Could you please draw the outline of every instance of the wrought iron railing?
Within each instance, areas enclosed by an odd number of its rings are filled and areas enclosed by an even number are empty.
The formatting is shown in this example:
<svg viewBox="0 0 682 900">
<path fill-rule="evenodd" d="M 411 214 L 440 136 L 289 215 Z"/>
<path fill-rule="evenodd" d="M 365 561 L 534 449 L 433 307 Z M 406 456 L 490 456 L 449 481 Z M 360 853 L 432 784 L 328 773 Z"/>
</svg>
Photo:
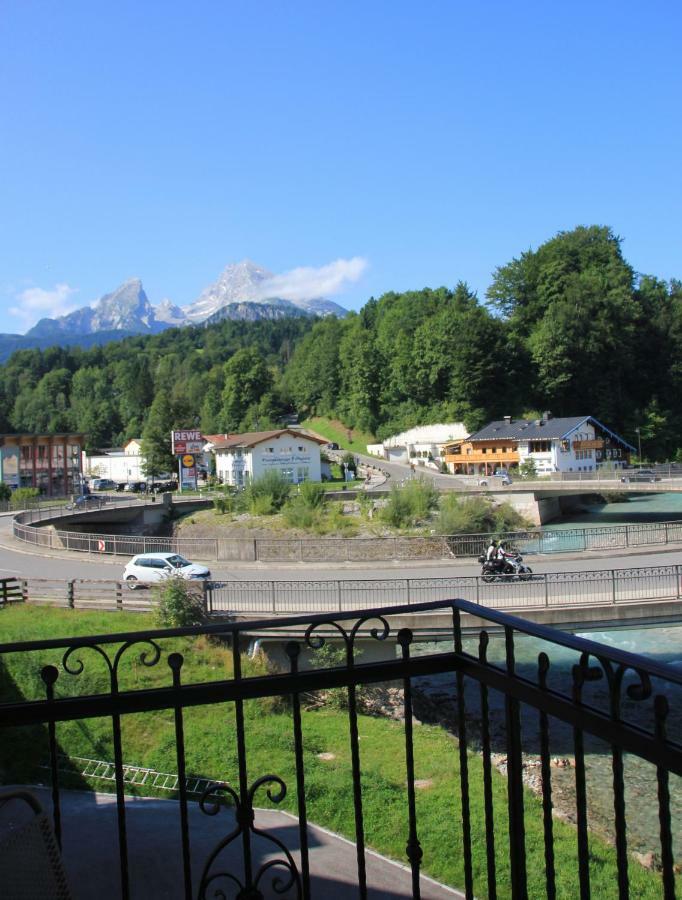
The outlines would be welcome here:
<svg viewBox="0 0 682 900">
<path fill-rule="evenodd" d="M 358 894 L 367 895 L 365 793 L 357 691 L 361 685 L 391 682 L 402 686 L 406 860 L 411 872 L 412 895 L 419 898 L 421 865 L 435 850 L 423 842 L 425 823 L 417 797 L 413 705 L 423 677 L 438 678 L 455 705 L 452 765 L 458 764 L 461 813 L 440 824 L 439 841 L 446 846 L 462 846 L 465 896 L 497 896 L 501 876 L 499 846 L 503 834 L 509 834 L 504 876 L 515 899 L 529 896 L 527 816 L 532 803 L 523 781 L 530 757 L 537 760 L 542 821 L 539 830 L 545 866 L 541 892 L 554 898 L 566 867 L 577 873 L 574 896 L 589 897 L 594 874 L 589 814 L 593 756 L 608 761 L 609 778 L 597 774 L 602 787 L 608 781 L 618 897 L 630 897 L 634 863 L 628 848 L 629 826 L 643 805 L 657 809 L 657 828 L 646 838 L 654 847 L 660 870 L 660 890 L 665 898 L 675 897 L 674 828 L 673 807 L 679 808 L 679 793 L 671 800 L 671 776 L 682 776 L 681 718 L 682 672 L 673 667 L 512 617 L 462 600 L 360 611 L 337 616 L 327 615 L 0 645 L 0 665 L 13 654 L 34 654 L 43 685 L 43 699 L 6 698 L 0 708 L 0 737 L 4 728 L 47 726 L 55 832 L 62 838 L 59 736 L 62 723 L 103 717 L 111 721 L 117 806 L 119 864 L 122 896 L 127 898 L 132 891 L 124 797 L 127 790 L 120 721 L 128 714 L 167 710 L 173 714 L 178 773 L 178 820 L 181 836 L 184 897 L 221 896 L 228 882 L 253 899 L 262 896 L 263 881 L 280 867 L 279 888 L 290 887 L 298 897 L 311 897 L 311 867 L 317 850 L 309 843 L 306 768 L 300 703 L 305 692 L 340 689 L 346 693 Z M 222 703 L 236 733 L 236 758 L 232 781 L 212 784 L 201 797 L 200 808 L 209 815 L 218 811 L 220 796 L 234 807 L 235 825 L 204 858 L 200 878 L 193 878 L 185 758 L 184 718 L 190 708 Z M 248 727 L 257 729 L 259 720 L 245 719 L 245 702 L 264 697 L 288 697 L 298 819 L 298 850 L 294 851 L 253 823 L 257 792 L 265 787 L 273 804 L 282 801 L 288 788 L 278 773 L 254 773 L 249 763 Z M 184 683 L 182 654 L 165 650 L 168 639 L 201 634 L 230 640 L 233 675 L 210 682 Z M 554 785 L 559 771 L 552 766 L 557 743 L 564 757 L 571 747 L 575 838 L 573 859 L 555 857 Z M 271 629 L 282 645 L 285 670 L 275 674 L 246 675 L 242 662 L 252 633 L 265 634 Z M 406 617 L 413 612 L 442 616 L 449 625 L 449 644 L 443 649 L 417 647 Z M 109 686 L 101 693 L 78 697 L 75 683 L 95 657 L 105 660 Z M 118 678 L 122 658 L 142 650 L 135 689 L 124 689 Z M 627 799 L 629 759 L 635 759 L 647 770 L 648 783 L 639 779 L 637 803 Z M 342 649 L 342 661 L 322 668 L 316 657 L 326 640 L 335 639 Z M 239 871 L 227 871 L 220 862 L 223 850 L 238 841 L 244 856 Z M 475 753 L 481 764 L 484 800 L 482 810 L 471 806 Z M 256 836 L 269 840 L 280 855 L 259 865 L 252 852 Z M 492 788 L 496 764 L 505 772 L 507 801 L 503 804 Z M 145 687 L 143 673 L 166 665 L 165 684 Z M 383 658 L 362 662 L 361 647 L 391 648 Z M 474 833 L 482 822 L 484 847 L 474 848 Z M 474 856 L 480 848 L 485 862 L 475 867 Z M 289 637 L 280 635 L 283 625 L 292 629 Z"/>
<path fill-rule="evenodd" d="M 334 612 L 377 607 L 393 603 L 416 604 L 446 599 L 454 595 L 495 609 L 522 610 L 598 607 L 680 600 L 682 596 L 682 565 L 672 564 L 646 567 L 535 573 L 520 578 L 514 575 L 490 577 L 467 576 L 404 578 L 357 578 L 302 581 L 282 580 L 194 581 L 190 584 L 202 595 L 208 614 L 280 614 Z M 73 608 L 115 610 L 146 610 L 154 606 L 154 592 L 138 582 L 75 578 L 69 579 L 31 578 L 0 579 L 0 602 L 24 602 Z"/>
</svg>

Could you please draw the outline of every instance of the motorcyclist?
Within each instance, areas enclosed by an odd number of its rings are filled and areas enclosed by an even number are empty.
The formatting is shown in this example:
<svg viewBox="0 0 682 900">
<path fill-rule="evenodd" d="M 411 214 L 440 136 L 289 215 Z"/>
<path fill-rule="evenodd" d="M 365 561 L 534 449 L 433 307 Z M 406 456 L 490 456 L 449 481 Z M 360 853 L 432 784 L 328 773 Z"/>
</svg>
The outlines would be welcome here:
<svg viewBox="0 0 682 900">
<path fill-rule="evenodd" d="M 485 557 L 485 561 L 493 563 L 497 559 L 498 547 L 496 539 L 491 539 L 490 543 L 486 550 Z"/>
<path fill-rule="evenodd" d="M 506 566 L 507 559 L 516 559 L 516 554 L 507 550 L 507 546 L 504 542 L 500 542 L 498 547 L 496 561 L 497 559 L 497 566 L 500 571 L 504 571 Z"/>
</svg>

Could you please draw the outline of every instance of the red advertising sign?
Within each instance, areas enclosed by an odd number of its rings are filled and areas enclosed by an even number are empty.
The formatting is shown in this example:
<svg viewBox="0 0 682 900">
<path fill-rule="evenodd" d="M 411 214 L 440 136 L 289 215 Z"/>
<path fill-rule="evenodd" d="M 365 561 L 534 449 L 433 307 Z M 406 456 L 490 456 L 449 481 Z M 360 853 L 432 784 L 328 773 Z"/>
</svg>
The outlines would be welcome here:
<svg viewBox="0 0 682 900">
<path fill-rule="evenodd" d="M 200 430 L 178 430 L 172 432 L 171 436 L 172 444 L 172 453 L 177 456 L 186 454 L 197 453 L 201 453 L 204 445 L 204 440 Z"/>
</svg>

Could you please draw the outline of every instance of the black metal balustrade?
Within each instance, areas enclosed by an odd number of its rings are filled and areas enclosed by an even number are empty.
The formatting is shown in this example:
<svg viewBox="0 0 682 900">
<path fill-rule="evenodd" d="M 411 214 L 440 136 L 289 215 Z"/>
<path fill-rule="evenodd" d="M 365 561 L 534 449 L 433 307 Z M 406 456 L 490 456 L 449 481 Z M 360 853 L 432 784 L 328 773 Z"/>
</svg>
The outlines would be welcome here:
<svg viewBox="0 0 682 900">
<path fill-rule="evenodd" d="M 122 898 L 131 896 L 121 717 L 156 710 L 173 711 L 178 772 L 178 805 L 185 897 L 225 897 L 228 886 L 241 897 L 259 898 L 268 879 L 278 892 L 306 898 L 311 896 L 310 860 L 316 849 L 309 844 L 301 703 L 304 693 L 341 688 L 347 692 L 348 735 L 351 757 L 358 896 L 367 896 L 361 741 L 358 734 L 358 686 L 386 682 L 399 683 L 403 688 L 405 757 L 406 859 L 412 873 L 412 896 L 419 897 L 423 853 L 416 795 L 412 705 L 422 677 L 440 677 L 452 687 L 456 712 L 452 726 L 457 733 L 461 814 L 447 824 L 463 845 L 463 889 L 468 897 L 481 896 L 483 888 L 474 881 L 470 792 L 473 752 L 480 754 L 483 776 L 487 896 L 495 897 L 498 876 L 495 846 L 508 830 L 511 895 L 516 898 L 528 897 L 524 770 L 530 751 L 538 760 L 542 806 L 546 897 L 558 896 L 554 842 L 552 749 L 558 736 L 574 752 L 575 860 L 581 898 L 590 897 L 590 847 L 588 837 L 588 754 L 597 740 L 609 762 L 618 880 L 614 895 L 628 898 L 632 859 L 629 854 L 626 758 L 636 757 L 652 772 L 654 791 L 640 801 L 657 807 L 661 895 L 672 899 L 676 892 L 669 776 L 682 776 L 679 705 L 682 694 L 682 674 L 678 669 L 460 600 L 415 605 L 253 622 L 8 644 L 0 644 L 0 664 L 10 653 L 48 653 L 54 661 L 40 667 L 45 699 L 5 699 L 0 708 L 0 740 L 6 727 L 48 726 L 54 829 L 60 840 L 62 827 L 58 731 L 61 723 L 106 716 L 112 723 Z M 232 783 L 216 783 L 205 789 L 199 805 L 206 814 L 217 814 L 225 797 L 234 807 L 236 824 L 205 859 L 200 881 L 193 884 L 185 757 L 184 718 L 188 708 L 233 702 L 238 766 Z M 283 799 L 288 787 L 277 773 L 250 774 L 244 703 L 266 697 L 289 697 L 293 756 L 295 761 L 299 849 L 296 855 L 278 838 L 255 827 L 254 805 L 262 788 L 275 804 Z M 167 638 L 219 634 L 230 641 L 234 677 L 189 685 L 183 681 L 183 655 L 163 651 Z M 285 627 L 292 629 L 283 644 L 288 671 L 256 676 L 244 674 L 242 662 L 252 634 Z M 412 612 L 447 615 L 452 623 L 452 645 L 444 652 L 417 647 L 407 623 Z M 119 683 L 119 665 L 124 655 L 141 651 L 142 670 L 168 665 L 166 686 L 123 691 Z M 69 689 L 89 663 L 91 651 L 106 662 L 109 690 L 96 695 L 76 696 Z M 493 801 L 494 753 L 502 748 L 506 761 L 507 809 Z M 317 666 L 315 653 L 332 638 L 343 649 L 344 665 Z M 223 869 L 222 850 L 238 841 L 244 864 L 238 872 Z M 278 859 L 258 864 L 253 853 L 254 839 L 267 840 L 279 851 Z M 362 663 L 361 647 L 395 647 L 395 657 Z"/>
</svg>

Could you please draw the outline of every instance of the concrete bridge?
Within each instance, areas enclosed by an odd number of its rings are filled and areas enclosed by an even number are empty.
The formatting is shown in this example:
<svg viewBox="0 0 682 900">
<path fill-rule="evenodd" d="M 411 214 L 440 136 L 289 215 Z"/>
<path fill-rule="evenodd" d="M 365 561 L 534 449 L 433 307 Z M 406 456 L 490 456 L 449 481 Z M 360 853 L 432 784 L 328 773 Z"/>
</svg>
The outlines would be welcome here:
<svg viewBox="0 0 682 900">
<path fill-rule="evenodd" d="M 468 494 L 488 496 L 498 503 L 508 502 L 523 515 L 535 524 L 542 525 L 570 512 L 583 502 L 583 498 L 591 494 L 627 493 L 636 494 L 656 494 L 682 491 L 682 477 L 662 478 L 654 482 L 638 481 L 623 482 L 619 478 L 577 478 L 573 480 L 557 480 L 515 481 L 505 487 L 500 483 L 502 479 L 491 477 L 486 478 L 487 484 L 472 483 L 447 486 L 441 482 L 437 483 L 439 488 Z"/>
<path fill-rule="evenodd" d="M 623 626 L 641 627 L 682 621 L 682 609 L 678 598 L 648 599 L 615 605 L 605 603 L 568 605 L 560 607 L 530 609 L 525 607 L 513 610 L 513 614 L 522 616 L 527 621 L 568 631 L 575 630 L 586 631 Z M 355 639 L 356 655 L 363 663 L 395 658 L 396 649 L 395 636 L 401 628 L 410 628 L 415 637 L 415 642 L 432 643 L 453 641 L 453 619 L 450 610 L 422 612 L 405 612 L 385 617 L 394 640 L 383 640 L 371 634 L 374 628 L 380 636 L 382 629 L 377 618 L 370 619 L 359 629 Z M 292 640 L 303 641 L 306 629 L 287 626 L 281 628 L 273 627 L 271 618 L 268 628 L 263 630 L 245 630 L 244 635 L 250 639 L 250 653 L 264 652 L 271 663 L 285 671 L 289 667 L 285 646 Z M 482 627 L 493 634 L 497 630 L 483 619 L 464 613 L 461 617 L 463 634 L 479 634 Z M 336 628 L 320 628 L 315 631 L 315 637 L 321 637 L 334 648 L 343 649 L 346 643 Z M 353 613 L 339 613 L 338 620 L 342 626 L 345 621 L 356 622 L 367 610 Z M 314 665 L 314 650 L 305 650 L 301 656 L 301 668 Z M 253 616 L 244 614 L 231 616 L 230 621 L 249 621 Z"/>
</svg>

